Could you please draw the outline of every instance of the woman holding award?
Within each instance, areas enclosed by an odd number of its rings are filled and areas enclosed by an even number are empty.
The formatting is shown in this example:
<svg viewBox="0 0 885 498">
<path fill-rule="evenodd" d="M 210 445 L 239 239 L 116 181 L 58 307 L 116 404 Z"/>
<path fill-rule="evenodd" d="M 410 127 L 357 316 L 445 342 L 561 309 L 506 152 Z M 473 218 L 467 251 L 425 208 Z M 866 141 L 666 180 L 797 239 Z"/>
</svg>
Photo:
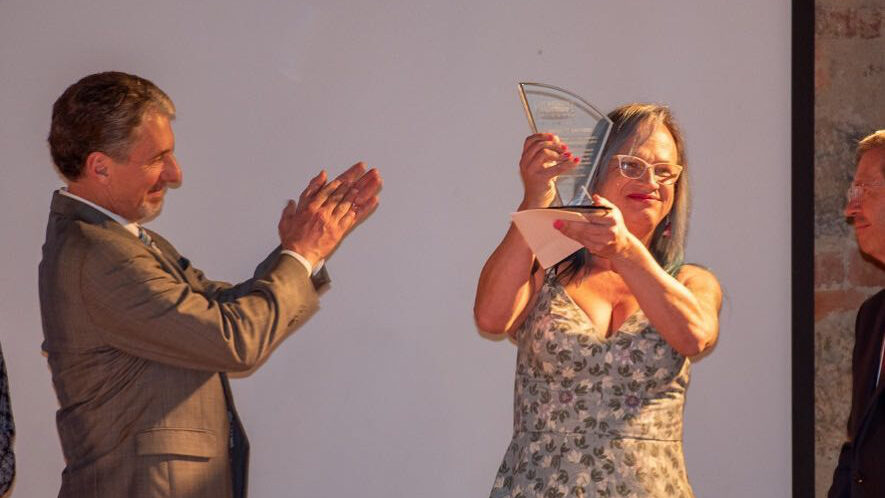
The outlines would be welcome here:
<svg viewBox="0 0 885 498">
<path fill-rule="evenodd" d="M 543 496 L 693 496 L 686 474 L 681 444 L 684 394 L 689 380 L 690 358 L 711 346 L 717 338 L 721 291 L 715 276 L 703 268 L 682 263 L 689 202 L 682 137 L 667 107 L 632 103 L 608 114 L 613 124 L 590 189 L 597 208 L 586 213 L 584 221 L 555 221 L 554 228 L 585 247 L 547 270 L 541 269 L 533 253 L 513 224 L 481 271 L 474 310 L 478 327 L 489 334 L 509 334 L 518 345 L 515 390 L 514 435 L 491 491 L 492 498 Z M 519 210 L 549 207 L 556 197 L 554 179 L 575 166 L 572 153 L 554 134 L 535 134 L 526 138 L 519 166 L 525 193 Z"/>
</svg>

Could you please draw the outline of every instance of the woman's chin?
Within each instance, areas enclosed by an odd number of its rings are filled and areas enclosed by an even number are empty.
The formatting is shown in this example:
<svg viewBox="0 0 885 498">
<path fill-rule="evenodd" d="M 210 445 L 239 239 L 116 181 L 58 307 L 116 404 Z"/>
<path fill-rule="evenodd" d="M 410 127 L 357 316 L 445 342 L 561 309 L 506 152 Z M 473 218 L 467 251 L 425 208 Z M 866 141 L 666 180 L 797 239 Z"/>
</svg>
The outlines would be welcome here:
<svg viewBox="0 0 885 498">
<path fill-rule="evenodd" d="M 641 240 L 644 240 L 652 234 L 656 228 L 659 221 L 658 217 L 654 216 L 636 216 L 629 219 L 625 219 L 625 223 L 632 234 Z"/>
</svg>

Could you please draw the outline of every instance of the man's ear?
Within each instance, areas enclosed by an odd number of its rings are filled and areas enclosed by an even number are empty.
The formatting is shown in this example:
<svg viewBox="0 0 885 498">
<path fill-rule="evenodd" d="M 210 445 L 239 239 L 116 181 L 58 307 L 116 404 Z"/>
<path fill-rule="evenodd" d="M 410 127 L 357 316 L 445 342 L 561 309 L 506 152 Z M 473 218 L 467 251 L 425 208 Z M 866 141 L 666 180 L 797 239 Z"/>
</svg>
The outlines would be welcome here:
<svg viewBox="0 0 885 498">
<path fill-rule="evenodd" d="M 83 170 L 83 175 L 88 178 L 101 184 L 107 184 L 109 180 L 112 159 L 106 154 L 102 152 L 96 151 L 90 153 L 86 159 Z"/>
</svg>

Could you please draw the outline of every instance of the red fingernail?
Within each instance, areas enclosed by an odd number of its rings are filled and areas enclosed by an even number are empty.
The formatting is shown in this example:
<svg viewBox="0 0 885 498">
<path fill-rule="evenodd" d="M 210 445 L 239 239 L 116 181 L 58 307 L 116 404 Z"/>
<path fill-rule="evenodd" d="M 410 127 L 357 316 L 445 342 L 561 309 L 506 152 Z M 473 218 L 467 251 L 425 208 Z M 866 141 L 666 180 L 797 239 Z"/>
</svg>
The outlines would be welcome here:
<svg viewBox="0 0 885 498">
<path fill-rule="evenodd" d="M 577 164 L 578 163 L 580 162 L 580 157 L 576 156 L 572 158 L 572 161 Z"/>
<path fill-rule="evenodd" d="M 564 151 L 567 151 L 568 149 L 568 148 L 567 144 L 563 143 L 562 142 L 561 146 Z"/>
<path fill-rule="evenodd" d="M 566 152 L 563 153 L 563 155 L 565 158 L 569 158 L 573 155 L 571 153 L 566 151 Z"/>
<path fill-rule="evenodd" d="M 564 225 L 563 221 L 561 220 L 555 220 L 553 224 L 554 228 L 559 229 L 561 229 Z"/>
</svg>

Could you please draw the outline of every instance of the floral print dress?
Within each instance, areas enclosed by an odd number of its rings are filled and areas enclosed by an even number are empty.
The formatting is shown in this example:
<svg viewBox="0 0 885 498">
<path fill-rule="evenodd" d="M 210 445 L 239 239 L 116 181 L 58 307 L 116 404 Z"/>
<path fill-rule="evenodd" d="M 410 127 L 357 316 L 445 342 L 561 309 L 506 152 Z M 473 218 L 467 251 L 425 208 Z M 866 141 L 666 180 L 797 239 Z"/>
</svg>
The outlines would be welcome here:
<svg viewBox="0 0 885 498">
<path fill-rule="evenodd" d="M 690 361 L 672 349 L 651 325 L 641 310 L 629 317 L 617 332 L 606 338 L 604 332 L 596 330 L 583 310 L 576 305 L 552 272 L 548 272 L 535 306 L 517 332 L 518 352 L 515 385 L 514 414 L 514 433 L 495 480 L 490 498 L 569 497 L 693 497 L 686 475 L 681 442 L 684 395 L 690 377 Z"/>
</svg>

